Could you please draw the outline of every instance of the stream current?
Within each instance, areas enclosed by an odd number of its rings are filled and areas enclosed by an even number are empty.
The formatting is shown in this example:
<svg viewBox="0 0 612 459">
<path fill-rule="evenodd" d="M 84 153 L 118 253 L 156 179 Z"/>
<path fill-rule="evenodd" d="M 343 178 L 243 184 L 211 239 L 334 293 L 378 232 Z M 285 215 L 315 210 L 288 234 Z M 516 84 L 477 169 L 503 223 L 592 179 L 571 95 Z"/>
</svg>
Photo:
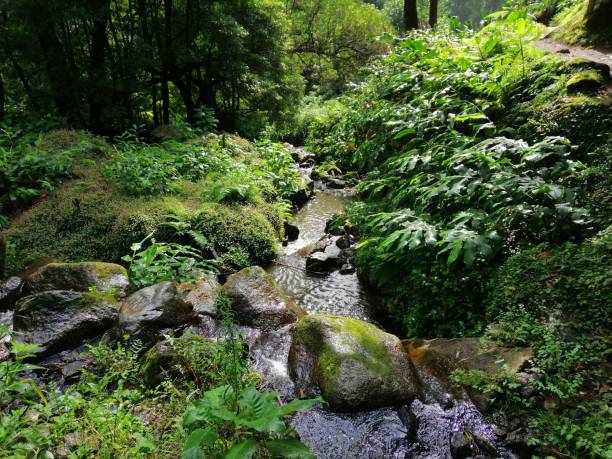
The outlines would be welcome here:
<svg viewBox="0 0 612 459">
<path fill-rule="evenodd" d="M 511 459 L 516 457 L 499 445 L 495 432 L 497 427 L 486 421 L 470 400 L 457 400 L 450 403 L 440 403 L 448 395 L 434 389 L 439 385 L 434 381 L 427 381 L 421 397 L 409 406 L 354 413 L 334 413 L 322 406 L 296 415 L 291 422 L 303 442 L 321 459 L 385 459 L 389 458 L 416 459 L 450 459 L 469 456 L 458 455 L 452 439 L 464 433 L 479 438 L 482 444 L 495 445 L 488 454 L 485 449 L 472 457 L 483 458 L 501 457 Z M 354 199 L 347 190 L 329 190 L 318 182 L 313 198 L 297 212 L 294 222 L 300 230 L 298 239 L 284 246 L 276 262 L 269 270 L 278 283 L 294 301 L 308 313 L 326 313 L 373 322 L 372 317 L 376 307 L 376 297 L 369 293 L 356 274 L 345 274 L 335 271 L 323 277 L 309 275 L 306 271 L 306 259 L 310 247 L 323 237 L 328 220 L 342 211 Z M 282 341 L 272 346 L 279 352 L 289 344 Z"/>
</svg>

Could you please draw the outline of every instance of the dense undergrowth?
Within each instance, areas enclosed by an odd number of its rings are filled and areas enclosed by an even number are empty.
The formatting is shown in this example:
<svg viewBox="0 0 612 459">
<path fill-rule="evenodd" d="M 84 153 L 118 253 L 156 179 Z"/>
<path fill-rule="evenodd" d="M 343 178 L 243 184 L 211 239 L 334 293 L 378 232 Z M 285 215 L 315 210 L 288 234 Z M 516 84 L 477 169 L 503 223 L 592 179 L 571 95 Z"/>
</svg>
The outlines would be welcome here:
<svg viewBox="0 0 612 459">
<path fill-rule="evenodd" d="M 15 273 L 34 262 L 51 259 L 120 261 L 130 250 L 130 246 L 152 234 L 160 242 L 176 243 L 191 246 L 207 258 L 216 260 L 224 271 L 270 262 L 275 257 L 278 243 L 283 238 L 283 222 L 290 214 L 289 200 L 305 187 L 288 151 L 270 142 L 256 145 L 234 136 L 204 136 L 185 142 L 168 141 L 157 145 L 145 144 L 137 140 L 123 141 L 112 146 L 95 137 L 71 131 L 51 131 L 31 146 L 30 139 L 15 139 L 12 144 L 4 147 L 6 167 L 2 193 L 4 227 L 8 226 L 10 217 L 14 222 L 3 232 L 4 244 L 3 266 L 5 274 Z"/>
<path fill-rule="evenodd" d="M 312 458 L 312 454 L 303 446 L 283 421 L 289 414 L 309 408 L 320 400 L 298 400 L 280 406 L 276 392 L 258 390 L 260 376 L 248 371 L 242 343 L 233 328 L 233 321 L 224 298 L 219 296 L 217 306 L 229 338 L 222 341 L 213 341 L 199 336 L 187 335 L 158 344 L 142 357 L 143 348 L 139 342 L 126 340 L 113 345 L 103 341 L 87 350 L 91 363 L 68 387 L 58 387 L 52 383 L 43 384 L 29 377 L 35 369 L 40 374 L 44 369 L 25 362 L 34 349 L 31 345 L 12 344 L 17 357 L 14 361 L 0 362 L 0 403 L 6 407 L 0 419 L 0 455 L 4 458 L 98 457 L 103 458 L 204 458 L 289 457 Z"/>
<path fill-rule="evenodd" d="M 535 354 L 530 371 L 541 376 L 527 385 L 534 390 L 527 397 L 518 392 L 520 385 L 507 380 L 508 375 L 459 375 L 460 381 L 486 391 L 501 412 L 522 414 L 534 430 L 533 443 L 550 447 L 550 453 L 597 457 L 609 455 L 606 428 L 599 419 L 608 411 L 605 391 L 610 325 L 610 284 L 606 271 L 612 259 L 610 244 L 609 158 L 612 151 L 612 101 L 603 88 L 610 75 L 600 65 L 582 60 L 563 60 L 547 55 L 530 45 L 542 30 L 521 11 L 499 14 L 481 32 L 415 32 L 396 42 L 393 52 L 370 67 L 366 81 L 334 103 L 319 104 L 319 110 L 306 107 L 314 115 L 298 126 L 314 151 L 345 170 L 355 169 L 367 175 L 358 188 L 364 201 L 353 206 L 341 221 L 360 237 L 357 253 L 360 271 L 385 293 L 387 310 L 408 336 L 428 337 L 482 335 L 492 322 L 505 333 L 486 335 L 504 345 L 533 347 Z"/>
</svg>

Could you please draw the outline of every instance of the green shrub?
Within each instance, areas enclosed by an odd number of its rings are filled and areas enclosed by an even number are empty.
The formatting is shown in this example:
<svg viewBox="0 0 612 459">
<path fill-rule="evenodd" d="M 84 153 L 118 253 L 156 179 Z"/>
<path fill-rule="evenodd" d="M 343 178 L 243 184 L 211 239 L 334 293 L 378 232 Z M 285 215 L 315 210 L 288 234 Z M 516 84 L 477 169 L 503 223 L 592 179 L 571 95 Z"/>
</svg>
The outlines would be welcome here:
<svg viewBox="0 0 612 459">
<path fill-rule="evenodd" d="M 280 404 L 278 394 L 271 391 L 261 392 L 252 387 L 246 387 L 238 391 L 230 386 L 222 386 L 205 393 L 202 399 L 190 406 L 183 417 L 183 425 L 189 435 L 184 447 L 182 459 L 195 458 L 199 459 L 210 458 L 249 458 L 255 455 L 265 454 L 271 457 L 297 457 L 311 459 L 316 458 L 299 440 L 295 439 L 290 429 L 284 424 L 284 418 L 298 411 L 304 411 L 321 401 L 320 399 L 306 400 L 294 400 L 286 404 Z"/>
<path fill-rule="evenodd" d="M 138 289 L 166 281 L 175 281 L 181 283 L 191 283 L 217 271 L 217 264 L 209 260 L 204 260 L 198 250 L 191 247 L 174 243 L 157 243 L 151 234 L 141 242 L 132 244 L 131 248 L 132 254 L 122 257 L 123 261 L 129 264 L 130 283 L 134 289 Z M 146 242 L 146 248 L 142 247 Z"/>
<path fill-rule="evenodd" d="M 148 202 L 127 198 L 116 194 L 112 188 L 92 180 L 74 181 L 66 185 L 48 200 L 39 204 L 15 220 L 10 228 L 2 233 L 6 245 L 5 274 L 16 273 L 31 264 L 42 260 L 81 261 L 96 260 L 118 262 L 129 250 L 132 243 L 143 239 L 157 228 L 162 216 L 170 211 L 165 204 L 157 200 Z"/>
<path fill-rule="evenodd" d="M 172 141 L 167 141 L 160 145 L 147 145 L 139 143 L 129 143 L 117 151 L 115 157 L 106 165 L 104 170 L 107 177 L 117 180 L 127 193 L 135 195 L 147 195 L 173 192 L 177 190 L 177 182 L 182 179 L 193 181 L 211 172 L 227 172 L 229 167 L 229 159 L 222 150 L 206 149 L 197 145 L 183 144 Z"/>
<path fill-rule="evenodd" d="M 558 311 L 564 314 L 564 320 L 571 320 L 576 327 L 584 327 L 589 330 L 609 329 L 612 324 L 612 314 L 609 307 L 612 284 L 608 273 L 609 267 L 612 263 L 612 236 L 609 230 L 602 235 L 581 244 L 566 243 L 556 247 L 544 244 L 514 255 L 503 264 L 488 286 L 487 315 L 489 321 L 495 321 L 500 313 L 521 305 L 531 314 L 541 318 Z"/>
<path fill-rule="evenodd" d="M 278 237 L 275 229 L 261 212 L 255 207 L 228 206 L 217 204 L 207 204 L 198 209 L 192 219 L 192 228 L 206 237 L 216 251 L 224 260 L 227 269 L 236 270 L 252 265 L 266 265 L 274 259 L 277 253 Z"/>
</svg>

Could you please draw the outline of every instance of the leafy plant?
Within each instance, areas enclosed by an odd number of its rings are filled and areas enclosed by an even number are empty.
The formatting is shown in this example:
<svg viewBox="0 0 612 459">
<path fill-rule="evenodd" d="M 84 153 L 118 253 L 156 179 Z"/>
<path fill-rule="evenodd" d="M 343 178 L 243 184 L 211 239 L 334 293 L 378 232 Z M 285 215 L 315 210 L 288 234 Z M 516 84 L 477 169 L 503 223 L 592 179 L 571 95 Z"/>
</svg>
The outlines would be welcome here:
<svg viewBox="0 0 612 459">
<path fill-rule="evenodd" d="M 130 281 L 135 288 L 140 288 L 164 281 L 193 282 L 206 275 L 217 271 L 217 263 L 210 260 L 204 260 L 199 252 L 191 247 L 174 243 L 157 243 L 155 239 L 151 239 L 152 233 L 142 241 L 131 246 L 132 254 L 125 256 L 121 259 L 129 264 Z M 150 238 L 150 243 L 146 248 L 142 247 Z"/>
<path fill-rule="evenodd" d="M 300 442 L 292 438 L 291 433 L 283 421 L 284 417 L 296 412 L 305 410 L 320 402 L 320 399 L 306 400 L 296 400 L 284 405 L 279 404 L 278 395 L 271 391 L 261 392 L 252 387 L 246 387 L 236 394 L 231 386 L 222 386 L 205 393 L 203 398 L 192 405 L 186 412 L 183 418 L 183 425 L 189 435 L 184 447 L 183 459 L 210 458 L 222 457 L 227 458 L 252 458 L 257 451 L 265 450 L 273 457 L 310 458 L 316 457 Z M 229 438 L 222 437 L 222 432 L 233 432 Z"/>
</svg>

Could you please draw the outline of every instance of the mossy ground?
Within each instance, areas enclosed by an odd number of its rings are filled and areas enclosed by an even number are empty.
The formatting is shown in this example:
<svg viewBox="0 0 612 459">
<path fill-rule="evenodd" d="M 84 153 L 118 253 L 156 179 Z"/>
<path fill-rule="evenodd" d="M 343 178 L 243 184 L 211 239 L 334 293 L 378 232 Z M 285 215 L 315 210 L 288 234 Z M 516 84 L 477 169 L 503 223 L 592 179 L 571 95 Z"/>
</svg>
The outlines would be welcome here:
<svg viewBox="0 0 612 459">
<path fill-rule="evenodd" d="M 85 145 L 76 172 L 77 176 L 43 198 L 31 208 L 16 216 L 2 235 L 5 255 L 0 270 L 7 275 L 21 272 L 25 268 L 42 260 L 71 261 L 96 260 L 119 263 L 122 256 L 129 254 L 131 245 L 152 234 L 159 240 L 174 242 L 177 236 L 162 225 L 169 215 L 189 223 L 212 243 L 225 269 L 233 270 L 254 264 L 267 264 L 276 256 L 278 243 L 283 238 L 283 222 L 286 217 L 286 207 L 278 203 L 273 196 L 268 199 L 261 195 L 258 186 L 253 186 L 254 194 L 242 202 L 215 202 L 209 192 L 220 180 L 218 175 L 206 176 L 195 181 L 177 180 L 174 193 L 151 196 L 128 195 L 119 183 L 106 177 L 104 167 L 112 156 L 109 145 L 103 140 L 80 132 L 66 130 L 47 133 L 39 144 L 50 151 L 63 151 Z M 255 145 L 236 136 L 211 136 L 201 139 L 194 139 L 186 144 L 205 148 L 223 148 L 231 157 L 232 167 L 239 172 L 249 164 L 262 166 Z M 92 155 L 97 155 L 97 161 L 91 160 Z M 267 182 L 261 181 L 260 185 L 265 187 Z M 243 176 L 242 181 L 252 180 Z"/>
</svg>

